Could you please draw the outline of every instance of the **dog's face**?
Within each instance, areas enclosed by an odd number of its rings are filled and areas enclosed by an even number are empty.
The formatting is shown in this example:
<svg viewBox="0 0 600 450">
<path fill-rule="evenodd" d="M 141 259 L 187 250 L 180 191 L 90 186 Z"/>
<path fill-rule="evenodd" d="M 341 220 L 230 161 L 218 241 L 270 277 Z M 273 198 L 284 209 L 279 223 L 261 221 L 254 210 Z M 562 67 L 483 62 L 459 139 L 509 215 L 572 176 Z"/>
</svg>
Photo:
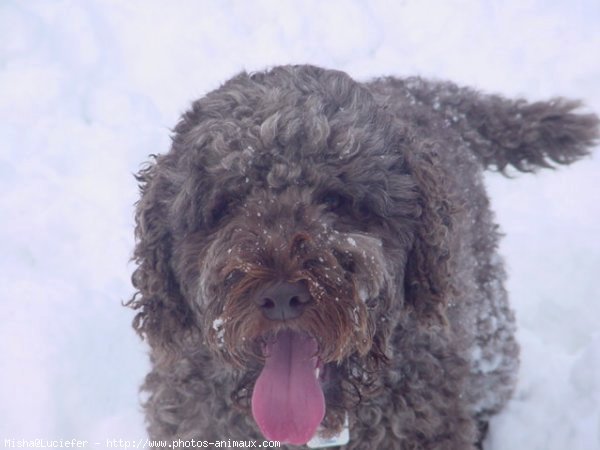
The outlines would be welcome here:
<svg viewBox="0 0 600 450">
<path fill-rule="evenodd" d="M 252 414 L 266 438 L 304 444 L 321 424 L 333 431 L 341 426 L 345 410 L 366 395 L 378 363 L 386 359 L 387 340 L 403 306 L 407 263 L 415 238 L 415 225 L 422 213 L 419 189 L 403 150 L 409 143 L 408 131 L 399 129 L 366 89 L 342 73 L 309 68 L 297 73 L 291 69 L 277 69 L 270 73 L 238 77 L 194 104 L 176 128 L 172 151 L 156 161 L 162 171 L 151 180 L 165 195 L 153 213 L 167 230 L 170 264 L 177 287 L 210 349 L 243 378 L 240 388 L 250 387 Z"/>
<path fill-rule="evenodd" d="M 312 198 L 309 187 L 294 186 L 278 192 L 260 189 L 247 197 L 237 210 L 231 211 L 231 216 L 223 218 L 201 255 L 196 299 L 207 341 L 213 350 L 241 368 L 253 372 L 252 409 L 253 416 L 266 437 L 298 444 L 305 443 L 314 433 L 325 413 L 325 398 L 331 395 L 330 403 L 341 400 L 341 379 L 350 379 L 345 372 L 356 366 L 351 376 L 359 379 L 381 356 L 383 335 L 377 335 L 386 325 L 375 322 L 388 311 L 395 292 L 395 265 L 388 262 L 387 250 L 395 246 L 375 230 L 385 225 L 373 223 L 371 233 L 363 226 L 343 225 L 345 217 L 338 194 L 329 193 L 327 198 Z M 370 358 L 368 363 L 348 364 L 352 357 L 355 362 Z M 335 410 L 330 406 L 331 420 Z M 341 420 L 341 409 L 335 420 Z M 375 339 L 379 347 L 373 348 Z"/>
</svg>

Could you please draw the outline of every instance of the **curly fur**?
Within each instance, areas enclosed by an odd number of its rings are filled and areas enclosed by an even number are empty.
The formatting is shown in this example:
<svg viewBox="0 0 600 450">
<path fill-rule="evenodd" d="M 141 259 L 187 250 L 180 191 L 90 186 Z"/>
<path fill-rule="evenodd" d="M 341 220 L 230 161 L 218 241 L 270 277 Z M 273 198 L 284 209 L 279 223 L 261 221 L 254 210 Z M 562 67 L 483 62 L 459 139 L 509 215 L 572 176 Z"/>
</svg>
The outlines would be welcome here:
<svg viewBox="0 0 600 450">
<path fill-rule="evenodd" d="M 562 99 L 533 103 L 482 94 L 453 84 L 416 79 L 383 78 L 360 84 L 343 73 L 310 66 L 286 66 L 252 74 L 242 73 L 194 103 L 175 127 L 171 152 L 157 156 L 138 175 L 142 196 L 137 205 L 134 285 L 137 292 L 128 305 L 138 311 L 133 326 L 150 345 L 153 368 L 142 388 L 149 393 L 145 406 L 150 436 L 163 439 L 260 439 L 260 433 L 248 411 L 249 397 L 263 361 L 260 346 L 264 339 L 284 326 L 305 331 L 319 340 L 319 355 L 330 374 L 324 389 L 328 409 L 323 424 L 331 432 L 340 429 L 345 412 L 349 413 L 351 436 L 347 449 L 476 449 L 488 418 L 502 408 L 513 391 L 519 365 L 513 313 L 508 306 L 503 265 L 496 251 L 499 237 L 482 181 L 482 170 L 489 167 L 504 172 L 511 166 L 526 172 L 572 162 L 586 154 L 598 136 L 598 117 L 575 112 L 580 103 Z M 276 279 L 306 282 L 314 302 L 299 319 L 284 325 L 266 320 L 247 299 L 266 283 Z"/>
</svg>

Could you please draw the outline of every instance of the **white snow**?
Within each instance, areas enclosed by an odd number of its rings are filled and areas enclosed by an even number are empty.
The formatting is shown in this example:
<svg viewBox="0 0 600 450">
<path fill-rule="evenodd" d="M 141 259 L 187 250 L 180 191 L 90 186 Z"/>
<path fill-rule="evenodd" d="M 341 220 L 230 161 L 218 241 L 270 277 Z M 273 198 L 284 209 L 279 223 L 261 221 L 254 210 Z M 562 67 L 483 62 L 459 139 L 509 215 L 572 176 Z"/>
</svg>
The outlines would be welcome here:
<svg viewBox="0 0 600 450">
<path fill-rule="evenodd" d="M 368 291 L 365 287 L 361 286 L 358 289 L 358 295 L 359 299 L 363 302 L 365 302 L 368 300 L 369 296 Z"/>
<path fill-rule="evenodd" d="M 223 319 L 219 317 L 220 318 L 215 319 L 213 322 L 212 326 L 213 330 L 218 331 L 221 329 L 224 324 L 224 320 Z"/>
<path fill-rule="evenodd" d="M 217 342 L 220 348 L 224 343 L 225 328 L 224 327 L 225 321 L 223 318 L 219 317 L 219 318 L 215 319 L 212 324 L 212 329 L 216 332 L 217 338 Z"/>
<path fill-rule="evenodd" d="M 119 437 L 133 439 L 145 436 L 137 389 L 148 369 L 146 350 L 129 326 L 134 314 L 120 304 L 131 296 L 132 205 L 137 200 L 137 187 L 132 175 L 149 154 L 165 152 L 169 146 L 169 131 L 192 100 L 211 90 L 242 69 L 257 70 L 277 64 L 306 62 L 347 71 L 358 79 L 381 75 L 420 75 L 451 80 L 507 95 L 541 99 L 559 95 L 585 99 L 590 110 L 600 111 L 600 4 L 597 0 L 480 2 L 475 0 L 429 1 L 223 1 L 180 2 L 96 0 L 2 1 L 0 15 L 0 438 L 81 438 L 95 442 Z M 491 173 L 487 179 L 499 222 L 507 235 L 502 244 L 509 271 L 508 289 L 518 316 L 522 358 L 521 382 L 510 406 L 492 422 L 486 449 L 592 450 L 600 448 L 600 269 L 599 159 L 596 155 L 569 168 L 509 180 Z"/>
</svg>

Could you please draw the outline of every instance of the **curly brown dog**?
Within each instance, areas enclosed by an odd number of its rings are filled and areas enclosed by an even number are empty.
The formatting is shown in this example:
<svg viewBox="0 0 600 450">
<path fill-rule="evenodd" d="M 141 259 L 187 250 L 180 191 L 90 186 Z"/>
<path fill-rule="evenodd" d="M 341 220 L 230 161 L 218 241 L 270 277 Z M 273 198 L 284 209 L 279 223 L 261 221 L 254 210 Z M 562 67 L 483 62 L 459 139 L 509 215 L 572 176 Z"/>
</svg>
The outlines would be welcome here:
<svg viewBox="0 0 600 450">
<path fill-rule="evenodd" d="M 272 439 L 294 446 L 303 445 L 316 434 L 348 449 L 473 449 L 480 445 L 489 417 L 501 409 L 514 389 L 519 363 L 514 318 L 507 301 L 504 266 L 496 251 L 499 237 L 482 181 L 483 169 L 534 171 L 540 167 L 571 163 L 586 154 L 598 136 L 598 117 L 574 112 L 580 103 L 562 99 L 533 103 L 483 94 L 443 82 L 388 77 L 360 84 L 341 72 L 309 66 L 288 66 L 251 74 L 242 73 L 194 103 L 175 128 L 171 152 L 158 156 L 140 172 L 141 198 L 137 205 L 134 285 L 138 292 L 128 304 L 139 311 L 133 326 L 149 342 L 153 368 L 142 388 L 149 394 L 145 406 L 150 436 L 162 439 Z M 349 429 L 349 443 L 331 437 Z"/>
</svg>

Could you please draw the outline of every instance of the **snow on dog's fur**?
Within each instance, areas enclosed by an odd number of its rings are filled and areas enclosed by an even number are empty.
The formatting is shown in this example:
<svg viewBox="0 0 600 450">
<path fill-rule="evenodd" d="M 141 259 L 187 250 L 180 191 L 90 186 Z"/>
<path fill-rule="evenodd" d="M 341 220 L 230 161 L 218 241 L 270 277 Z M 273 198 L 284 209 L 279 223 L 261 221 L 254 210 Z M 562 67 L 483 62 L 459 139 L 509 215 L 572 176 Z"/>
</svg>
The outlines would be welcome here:
<svg viewBox="0 0 600 450">
<path fill-rule="evenodd" d="M 554 163 L 569 164 L 585 154 L 598 134 L 597 117 L 574 112 L 580 103 L 562 99 L 533 103 L 482 94 L 447 83 L 388 77 L 360 84 L 341 72 L 306 66 L 287 66 L 252 74 L 242 73 L 194 103 L 175 128 L 171 151 L 155 158 L 139 175 L 142 196 L 137 206 L 134 286 L 139 291 L 128 304 L 139 311 L 133 326 L 150 343 L 153 368 L 142 388 L 150 395 L 144 405 L 152 438 L 205 440 L 267 438 L 294 445 L 304 444 L 319 428 L 325 436 L 337 433 L 348 415 L 351 439 L 345 448 L 474 449 L 481 441 L 489 416 L 499 411 L 513 393 L 519 360 L 514 321 L 503 286 L 505 274 L 496 250 L 499 236 L 482 182 L 483 169 L 534 171 Z"/>
</svg>

